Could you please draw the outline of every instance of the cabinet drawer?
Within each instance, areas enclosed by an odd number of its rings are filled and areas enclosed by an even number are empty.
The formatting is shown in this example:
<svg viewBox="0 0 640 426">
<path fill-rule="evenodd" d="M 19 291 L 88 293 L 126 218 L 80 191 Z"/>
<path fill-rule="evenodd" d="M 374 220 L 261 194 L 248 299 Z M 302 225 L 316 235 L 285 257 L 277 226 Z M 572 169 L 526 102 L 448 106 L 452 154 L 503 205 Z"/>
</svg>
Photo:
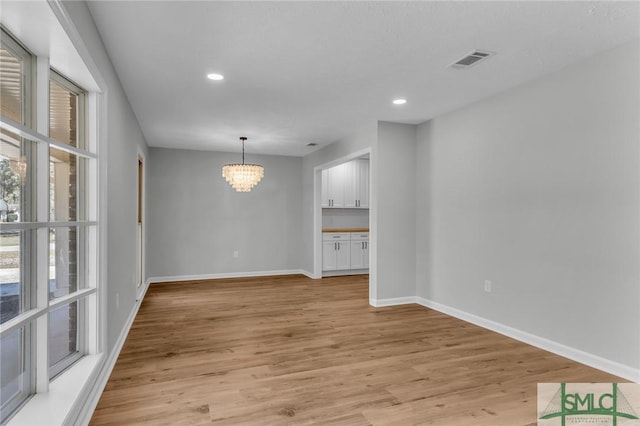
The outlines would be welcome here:
<svg viewBox="0 0 640 426">
<path fill-rule="evenodd" d="M 323 241 L 338 241 L 343 240 L 349 241 L 350 239 L 350 233 L 349 233 L 348 233 L 326 232 L 328 233 L 323 233 Z"/>
<path fill-rule="evenodd" d="M 350 233 L 350 237 L 351 241 L 368 241 L 369 237 L 369 233 L 368 232 L 365 232 L 361 233 Z"/>
</svg>

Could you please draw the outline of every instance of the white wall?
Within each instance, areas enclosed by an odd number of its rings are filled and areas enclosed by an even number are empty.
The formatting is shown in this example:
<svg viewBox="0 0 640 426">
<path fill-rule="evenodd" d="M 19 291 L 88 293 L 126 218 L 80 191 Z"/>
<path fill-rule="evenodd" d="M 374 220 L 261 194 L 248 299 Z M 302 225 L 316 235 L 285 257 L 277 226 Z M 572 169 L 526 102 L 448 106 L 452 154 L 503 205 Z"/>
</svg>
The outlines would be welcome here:
<svg viewBox="0 0 640 426">
<path fill-rule="evenodd" d="M 369 228 L 369 209 L 328 209 L 326 208 L 322 210 L 322 229 L 331 228 Z"/>
<path fill-rule="evenodd" d="M 240 154 L 151 148 L 147 170 L 148 194 L 149 276 L 156 280 L 178 277 L 210 276 L 240 273 L 247 275 L 257 272 L 286 271 L 300 270 L 302 242 L 302 159 L 295 157 L 249 155 L 248 160 L 265 166 L 265 177 L 250 193 L 238 193 L 222 178 L 221 171 L 224 164 L 238 162 Z M 238 259 L 233 257 L 234 250 L 239 252 Z"/>
<path fill-rule="evenodd" d="M 377 155 L 371 159 L 376 174 L 377 202 L 376 206 L 378 242 L 375 260 L 377 267 L 377 292 L 375 299 L 379 300 L 409 297 L 415 296 L 416 292 L 415 282 L 416 246 L 415 228 L 416 218 L 416 186 L 415 181 L 416 165 L 415 161 L 416 149 L 416 125 L 378 122 L 378 138 Z"/>
<path fill-rule="evenodd" d="M 108 336 L 106 352 L 110 352 L 123 329 L 136 301 L 136 278 L 137 168 L 138 148 L 143 154 L 147 152 L 146 142 L 130 105 L 103 45 L 87 6 L 84 2 L 65 1 L 64 6 L 107 84 L 105 94 L 107 101 L 106 121 L 100 124 L 106 127 L 106 140 L 102 146 L 106 151 L 106 157 L 102 151 L 101 161 L 106 161 L 107 169 L 107 182 L 103 187 L 107 192 L 107 206 L 106 223 L 108 232 L 107 245 L 106 319 Z"/>
<path fill-rule="evenodd" d="M 640 247 L 640 148 L 640 45 L 636 41 L 571 66 L 552 75 L 420 125 L 418 130 L 417 251 L 417 295 L 636 369 L 640 368 Z M 492 280 L 493 293 L 483 293 L 484 279 Z"/>
</svg>

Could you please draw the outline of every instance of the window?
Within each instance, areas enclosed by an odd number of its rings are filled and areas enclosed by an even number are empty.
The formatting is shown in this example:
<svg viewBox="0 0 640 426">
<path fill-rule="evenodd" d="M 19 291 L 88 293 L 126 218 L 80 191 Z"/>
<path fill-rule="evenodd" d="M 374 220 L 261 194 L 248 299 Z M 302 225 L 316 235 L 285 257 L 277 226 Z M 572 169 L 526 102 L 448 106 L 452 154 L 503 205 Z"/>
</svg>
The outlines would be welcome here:
<svg viewBox="0 0 640 426">
<path fill-rule="evenodd" d="M 31 229 L 8 229 L 4 225 L 0 229 L 0 304 L 0 324 L 3 325 L 16 320 L 28 310 L 31 304 L 30 297 L 30 280 L 31 262 L 27 254 L 32 236 Z M 0 221 L 4 223 L 13 222 L 20 223 L 31 219 L 32 200 L 26 195 L 32 185 L 30 165 L 27 161 L 27 156 L 32 152 L 32 143 L 3 127 L 0 133 Z M 10 413 L 22 404 L 33 391 L 32 369 L 34 365 L 30 357 L 33 332 L 31 323 L 25 322 L 3 331 L 0 337 L 0 411 L 4 422 L 5 413 Z M 30 124 L 30 83 L 32 68 L 31 56 L 14 40 L 2 33 L 0 48 L 0 115 L 25 126 Z"/>
<path fill-rule="evenodd" d="M 90 351 L 89 325 L 97 315 L 97 208 L 95 195 L 97 191 L 97 157 L 94 146 L 87 138 L 87 92 L 54 70 L 34 76 L 36 58 L 2 29 L 0 59 L 1 112 L 0 145 L 0 352 L 1 359 L 0 378 L 0 422 L 4 422 L 33 394 L 46 391 L 50 382 Z M 48 104 L 48 135 L 39 133 L 47 121 L 36 122 L 31 111 Z"/>
</svg>

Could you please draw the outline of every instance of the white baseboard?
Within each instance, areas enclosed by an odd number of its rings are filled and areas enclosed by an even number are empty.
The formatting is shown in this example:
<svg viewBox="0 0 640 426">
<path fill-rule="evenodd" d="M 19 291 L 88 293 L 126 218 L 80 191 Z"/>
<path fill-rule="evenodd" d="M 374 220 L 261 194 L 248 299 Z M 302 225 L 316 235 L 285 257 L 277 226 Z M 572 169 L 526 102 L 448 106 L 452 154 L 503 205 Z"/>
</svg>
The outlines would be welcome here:
<svg viewBox="0 0 640 426">
<path fill-rule="evenodd" d="M 65 424 L 84 425 L 88 425 L 103 392 L 131 328 L 150 283 L 149 278 L 139 293 L 135 304 L 112 350 L 104 362 L 86 397 L 74 415 L 68 417 Z"/>
<path fill-rule="evenodd" d="M 317 279 L 322 278 L 321 276 L 317 276 L 314 274 L 308 271 L 304 270 L 300 270 L 299 274 L 300 273 L 304 275 L 309 278 L 313 279 Z"/>
<path fill-rule="evenodd" d="M 412 296 L 406 297 L 383 299 L 377 299 L 369 298 L 369 304 L 374 307 L 381 307 L 392 306 L 417 303 L 416 298 L 417 297 Z"/>
<path fill-rule="evenodd" d="M 394 306 L 414 303 L 479 326 L 533 346 L 586 365 L 640 384 L 640 370 L 632 367 L 609 360 L 524 331 L 436 302 L 420 297 L 411 296 L 388 299 L 370 299 L 370 305 L 376 307 Z"/>
<path fill-rule="evenodd" d="M 454 308 L 420 297 L 416 297 L 416 303 L 426 307 L 479 326 L 528 344 L 564 357 L 637 383 L 640 383 L 640 370 L 632 367 L 609 360 L 562 344 L 491 320 Z"/>
<path fill-rule="evenodd" d="M 356 275 L 360 275 L 369 274 L 369 269 L 367 268 L 365 269 L 357 269 L 345 270 L 327 271 L 323 271 L 322 273 L 322 277 L 332 277 L 341 276 Z"/>
<path fill-rule="evenodd" d="M 193 281 L 232 278 L 245 278 L 265 276 L 292 275 L 302 274 L 313 279 L 313 274 L 301 269 L 296 269 L 294 270 L 281 270 L 263 271 L 241 272 L 220 273 L 214 274 L 188 275 L 173 276 L 153 277 L 148 278 L 150 283 L 170 282 Z"/>
</svg>

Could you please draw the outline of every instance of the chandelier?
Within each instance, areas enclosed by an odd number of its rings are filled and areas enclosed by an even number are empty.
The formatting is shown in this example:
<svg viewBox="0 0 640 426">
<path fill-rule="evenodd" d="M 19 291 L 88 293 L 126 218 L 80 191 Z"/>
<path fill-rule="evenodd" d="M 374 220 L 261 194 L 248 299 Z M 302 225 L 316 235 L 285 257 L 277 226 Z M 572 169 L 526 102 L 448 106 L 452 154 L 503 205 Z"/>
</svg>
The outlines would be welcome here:
<svg viewBox="0 0 640 426">
<path fill-rule="evenodd" d="M 244 144 L 247 139 L 246 137 L 240 137 L 242 144 L 242 164 L 228 164 L 223 166 L 222 175 L 231 186 L 238 192 L 248 192 L 259 183 L 264 176 L 264 166 L 253 164 L 245 164 L 244 159 Z"/>
</svg>

